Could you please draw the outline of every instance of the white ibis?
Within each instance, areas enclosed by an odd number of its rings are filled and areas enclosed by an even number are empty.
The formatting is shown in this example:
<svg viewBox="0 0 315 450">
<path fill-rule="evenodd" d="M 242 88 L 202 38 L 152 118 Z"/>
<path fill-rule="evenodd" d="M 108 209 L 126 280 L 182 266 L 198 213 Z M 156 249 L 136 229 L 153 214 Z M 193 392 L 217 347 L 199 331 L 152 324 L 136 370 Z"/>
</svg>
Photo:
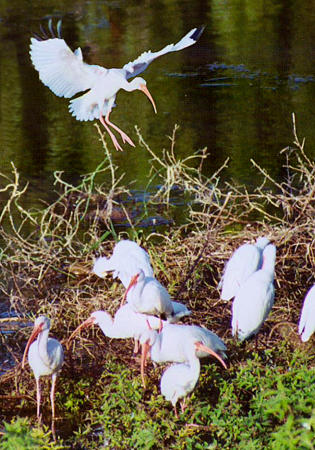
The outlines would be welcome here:
<svg viewBox="0 0 315 450">
<path fill-rule="evenodd" d="M 276 247 L 270 244 L 265 247 L 263 254 L 263 261 L 261 269 L 253 273 L 240 287 L 234 299 L 232 306 L 232 332 L 233 336 L 238 336 L 239 340 L 243 341 L 252 335 L 256 334 L 267 317 L 273 305 L 274 299 L 274 284 L 273 286 L 276 252 Z"/>
<path fill-rule="evenodd" d="M 145 275 L 142 269 L 138 269 L 136 274 L 133 276 L 127 289 L 124 297 L 134 310 L 137 312 L 146 314 L 157 315 L 164 318 L 171 318 L 175 315 L 170 295 L 164 286 L 162 286 L 160 282 L 153 277 Z"/>
<path fill-rule="evenodd" d="M 112 256 L 109 258 L 103 257 L 97 258 L 94 264 L 93 272 L 100 277 L 104 278 L 106 271 L 112 271 L 114 278 L 118 277 L 126 289 L 129 285 L 132 277 L 136 272 L 138 268 L 142 269 L 146 276 L 153 276 L 153 270 L 150 262 L 150 258 L 147 252 L 135 242 L 130 240 L 121 240 L 114 247 Z"/>
<path fill-rule="evenodd" d="M 175 416 L 178 417 L 176 405 L 179 399 L 184 398 L 184 399 L 181 403 L 181 409 L 183 413 L 186 406 L 185 399 L 186 401 L 186 395 L 193 391 L 199 378 L 200 370 L 200 362 L 197 357 L 193 362 L 187 363 L 181 363 L 173 364 L 164 371 L 160 383 L 161 393 L 167 400 L 171 402 L 174 408 Z"/>
<path fill-rule="evenodd" d="M 256 244 L 244 244 L 237 249 L 235 251 L 226 265 L 224 271 L 221 281 L 218 287 L 222 289 L 221 294 L 221 299 L 227 301 L 234 297 L 243 282 L 253 273 L 261 268 L 262 262 L 262 254 L 263 250 L 270 242 L 268 238 L 264 237 L 257 238 Z"/>
<path fill-rule="evenodd" d="M 24 369 L 26 357 L 28 353 L 28 361 L 33 371 L 36 380 L 37 398 L 37 417 L 40 421 L 40 414 L 41 392 L 39 378 L 42 376 L 52 376 L 52 380 L 50 396 L 52 411 L 52 418 L 54 421 L 55 415 L 55 402 L 54 404 L 56 379 L 64 361 L 64 355 L 62 345 L 56 339 L 48 337 L 50 326 L 50 320 L 44 316 L 39 316 L 35 321 L 33 331 L 27 343 L 24 353 L 22 363 L 22 368 Z"/>
<path fill-rule="evenodd" d="M 151 102 L 156 113 L 156 106 L 143 78 L 135 76 L 143 72 L 153 60 L 162 55 L 181 50 L 194 44 L 199 38 L 203 30 L 203 27 L 193 29 L 182 38 L 178 43 L 165 46 L 162 50 L 155 52 L 148 51 L 143 53 L 135 60 L 126 64 L 120 69 L 115 68 L 109 69 L 96 65 L 90 65 L 84 62 L 81 49 L 77 48 L 73 53 L 60 35 L 61 21 L 57 25 L 58 37 L 55 37 L 50 20 L 49 27 L 52 34 L 51 39 L 47 35 L 41 36 L 36 35 L 31 38 L 30 53 L 32 62 L 39 75 L 40 80 L 59 97 L 71 98 L 76 94 L 83 91 L 89 91 L 70 101 L 69 110 L 78 121 L 85 121 L 99 119 L 110 136 L 117 151 L 122 149 L 110 127 L 119 133 L 123 142 L 134 146 L 132 140 L 119 128 L 108 119 L 114 105 L 117 92 L 121 89 L 130 92 L 136 90 L 140 90 L 145 93 Z M 131 82 L 127 80 L 136 77 Z"/>
<path fill-rule="evenodd" d="M 136 312 L 153 315 L 157 315 L 171 323 L 176 323 L 183 317 L 191 314 L 191 312 L 186 306 L 179 302 L 172 301 L 170 295 L 166 289 L 158 280 L 153 277 L 145 275 L 142 269 L 138 269 L 137 273 L 132 278 L 123 298 L 122 303 L 127 299 L 127 301 Z"/>
<path fill-rule="evenodd" d="M 186 306 L 179 302 L 175 301 L 172 300 L 173 314 L 171 317 L 167 318 L 167 321 L 170 323 L 176 323 L 183 317 L 187 316 L 191 314 L 191 312 Z"/>
<path fill-rule="evenodd" d="M 110 338 L 120 338 L 125 339 L 130 338 L 134 338 L 135 344 L 134 352 L 137 353 L 138 349 L 138 340 L 143 332 L 148 329 L 148 325 L 153 329 L 159 329 L 161 325 L 161 321 L 156 317 L 138 313 L 135 312 L 129 304 L 125 304 L 117 310 L 117 311 L 113 319 L 107 311 L 96 311 L 91 314 L 90 317 L 75 329 L 68 340 L 68 344 L 81 329 L 95 325 L 99 325 L 104 335 Z"/>
<path fill-rule="evenodd" d="M 304 342 L 308 341 L 315 330 L 315 284 L 309 290 L 306 295 L 304 301 L 299 322 L 299 333 L 301 336 L 301 340 Z"/>
<path fill-rule="evenodd" d="M 141 375 L 144 387 L 145 386 L 144 373 L 144 369 L 148 352 L 150 349 L 151 360 L 157 363 L 173 362 L 194 364 L 196 359 L 205 357 L 210 354 L 220 361 L 220 362 L 226 369 L 226 365 L 222 358 L 226 357 L 226 347 L 223 341 L 215 334 L 205 328 L 194 325 L 163 324 L 163 328 L 160 332 L 148 329 L 141 335 L 140 342 L 142 346 L 141 365 Z"/>
</svg>

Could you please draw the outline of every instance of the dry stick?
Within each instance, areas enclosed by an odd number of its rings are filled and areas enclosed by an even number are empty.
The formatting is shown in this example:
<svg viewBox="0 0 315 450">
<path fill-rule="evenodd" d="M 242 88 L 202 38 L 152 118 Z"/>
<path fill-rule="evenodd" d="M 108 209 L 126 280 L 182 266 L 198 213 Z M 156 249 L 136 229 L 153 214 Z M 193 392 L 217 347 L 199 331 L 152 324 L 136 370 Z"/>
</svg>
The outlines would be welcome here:
<svg viewBox="0 0 315 450">
<path fill-rule="evenodd" d="M 269 334 L 268 339 L 269 341 L 269 343 L 274 332 L 279 326 L 283 325 L 287 324 L 285 325 L 290 325 L 291 329 L 296 325 L 288 321 L 281 321 L 283 322 L 278 322 L 278 323 L 274 325 Z"/>
<path fill-rule="evenodd" d="M 20 322 L 26 322 L 28 323 L 29 321 L 30 320 L 23 317 L 9 317 L 7 318 L 0 318 L 0 323 L 13 322 L 17 321 Z"/>
<path fill-rule="evenodd" d="M 188 280 L 191 278 L 194 271 L 201 258 L 202 257 L 208 243 L 208 237 L 211 231 L 212 230 L 209 230 L 206 235 L 205 242 L 195 260 L 191 266 L 189 270 L 187 275 L 181 284 L 176 294 L 176 298 L 178 298 L 183 291 Z M 213 224 L 212 229 L 213 229 L 215 225 L 218 221 L 224 210 L 229 200 L 231 193 L 229 192 L 226 197 L 224 203 L 220 209 L 219 213 L 216 217 Z"/>
<path fill-rule="evenodd" d="M 295 220 L 296 223 L 299 218 L 299 216 L 303 215 L 307 207 L 307 206 L 312 202 L 310 201 L 314 199 L 315 185 L 313 185 L 311 190 L 309 194 L 306 198 L 304 204 L 304 205 L 299 215 Z"/>
<path fill-rule="evenodd" d="M 313 167 L 313 165 L 309 158 L 307 156 L 304 151 L 305 138 L 304 137 L 301 144 L 297 135 L 296 125 L 295 114 L 293 113 L 292 112 L 293 131 L 294 139 L 294 144 L 298 147 L 301 152 L 302 156 L 303 156 L 307 163 L 310 167 Z"/>
<path fill-rule="evenodd" d="M 117 180 L 115 171 L 117 167 L 113 164 L 112 156 L 108 149 L 107 144 L 105 138 L 105 133 L 102 132 L 98 124 L 94 124 L 100 136 L 100 140 L 105 151 L 109 164 L 109 166 L 111 174 L 111 188 L 109 193 L 107 197 L 107 209 L 106 207 L 107 220 L 111 217 L 112 213 L 113 206 L 114 200 L 113 201 L 115 190 L 120 181 L 124 178 L 125 174 L 122 174 Z"/>
<path fill-rule="evenodd" d="M 12 348 L 8 343 L 9 342 L 4 342 L 4 345 L 7 349 L 11 355 L 13 359 L 14 359 L 16 364 L 19 364 L 20 362 L 18 357 L 16 357 Z"/>
<path fill-rule="evenodd" d="M 11 400 L 27 399 L 31 399 L 34 400 L 32 399 L 34 398 L 29 395 L 23 394 L 19 394 L 17 395 L 0 395 L 0 399 Z"/>
</svg>

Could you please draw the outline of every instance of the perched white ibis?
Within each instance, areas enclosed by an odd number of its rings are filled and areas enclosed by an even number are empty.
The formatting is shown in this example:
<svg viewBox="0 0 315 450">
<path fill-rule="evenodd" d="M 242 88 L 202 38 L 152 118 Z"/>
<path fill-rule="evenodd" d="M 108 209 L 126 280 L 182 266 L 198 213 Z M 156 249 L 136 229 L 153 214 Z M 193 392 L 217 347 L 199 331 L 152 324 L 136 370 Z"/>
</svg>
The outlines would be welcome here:
<svg viewBox="0 0 315 450">
<path fill-rule="evenodd" d="M 165 287 L 157 280 L 153 277 L 145 275 L 142 269 L 138 269 L 135 275 L 133 276 L 127 289 L 124 297 L 133 309 L 137 312 L 147 314 L 156 315 L 160 317 L 172 319 L 171 318 L 175 315 L 170 295 Z"/>
<path fill-rule="evenodd" d="M 273 286 L 276 254 L 276 247 L 270 244 L 265 247 L 263 254 L 263 261 L 261 269 L 253 273 L 240 287 L 234 299 L 232 307 L 232 332 L 233 336 L 238 336 L 239 340 L 243 341 L 252 335 L 256 334 L 267 317 L 273 305 L 274 299 L 274 284 Z"/>
<path fill-rule="evenodd" d="M 104 335 L 110 338 L 122 338 L 120 339 L 134 338 L 135 344 L 134 352 L 137 353 L 138 349 L 138 343 L 140 336 L 149 326 L 153 329 L 159 329 L 161 325 L 161 321 L 156 317 L 138 313 L 135 312 L 129 304 L 125 304 L 117 310 L 117 311 L 113 319 L 107 311 L 96 311 L 91 314 L 90 317 L 75 329 L 68 340 L 68 344 L 81 329 L 95 325 L 99 325 Z"/>
<path fill-rule="evenodd" d="M 184 398 L 184 399 L 181 403 L 181 409 L 183 413 L 186 406 L 185 399 L 186 401 L 186 395 L 193 391 L 199 378 L 200 370 L 200 360 L 197 358 L 189 363 L 179 363 L 169 366 L 163 373 L 160 383 L 161 393 L 167 400 L 171 402 L 174 408 L 175 416 L 178 417 L 176 405 L 179 399 Z"/>
<path fill-rule="evenodd" d="M 54 404 L 56 379 L 64 361 L 64 355 L 62 345 L 56 339 L 48 337 L 50 326 L 50 320 L 44 316 L 39 316 L 35 321 L 33 331 L 27 343 L 24 353 L 22 363 L 22 368 L 24 369 L 26 357 L 28 353 L 28 361 L 31 367 L 35 377 L 37 393 L 37 416 L 40 421 L 40 413 L 41 393 L 39 377 L 52 375 L 52 380 L 50 396 L 52 411 L 52 419 L 55 419 L 55 402 Z"/>
<path fill-rule="evenodd" d="M 50 37 L 45 34 L 41 36 L 36 35 L 31 38 L 30 53 L 32 62 L 35 68 L 39 73 L 40 80 L 55 94 L 60 97 L 70 98 L 79 92 L 88 91 L 82 95 L 70 101 L 69 110 L 78 121 L 85 121 L 99 119 L 110 136 L 117 151 L 122 149 L 110 127 L 119 133 L 123 142 L 134 146 L 132 140 L 119 128 L 109 120 L 109 116 L 115 104 L 116 93 L 121 89 L 130 92 L 136 90 L 140 90 L 145 93 L 151 102 L 156 113 L 156 106 L 143 78 L 135 76 L 143 72 L 153 60 L 162 55 L 181 50 L 194 44 L 199 38 L 203 30 L 203 27 L 193 29 L 182 38 L 178 43 L 165 46 L 162 50 L 155 52 L 148 51 L 143 53 L 135 60 L 126 64 L 120 69 L 115 68 L 109 69 L 96 65 L 89 65 L 83 61 L 82 51 L 79 47 L 73 52 L 62 38 L 60 34 L 61 22 L 57 24 L 58 37 L 54 34 L 50 20 L 49 26 L 52 36 Z M 131 82 L 127 80 L 136 77 Z"/>
<path fill-rule="evenodd" d="M 262 264 L 262 253 L 264 249 L 270 242 L 268 238 L 264 237 L 257 238 L 256 244 L 250 244 L 248 243 L 244 244 L 235 250 L 230 259 L 226 264 L 222 278 L 218 287 L 222 289 L 221 294 L 221 299 L 227 301 L 234 297 L 242 284 L 250 275 L 260 269 Z"/>
<path fill-rule="evenodd" d="M 118 277 L 126 289 L 129 285 L 132 277 L 136 272 L 138 268 L 142 269 L 146 276 L 153 277 L 153 270 L 150 262 L 150 258 L 147 252 L 135 242 L 130 240 L 121 240 L 115 245 L 111 258 L 101 257 L 94 262 L 93 272 L 100 277 L 104 278 L 106 272 L 112 271 L 114 278 Z"/>
<path fill-rule="evenodd" d="M 166 289 L 158 280 L 151 276 L 146 276 L 142 269 L 138 269 L 137 273 L 132 277 L 129 285 L 124 295 L 122 303 L 126 300 L 136 312 L 153 315 L 157 315 L 171 323 L 177 323 L 182 317 L 190 315 L 191 311 L 184 305 L 180 302 L 172 301 L 170 295 Z"/>
<path fill-rule="evenodd" d="M 309 290 L 306 295 L 304 301 L 299 322 L 299 333 L 301 336 L 301 340 L 304 342 L 308 341 L 315 330 L 315 284 Z"/>
<path fill-rule="evenodd" d="M 226 369 L 226 365 L 222 358 L 226 357 L 226 347 L 224 343 L 216 334 L 205 328 L 194 325 L 163 324 L 163 328 L 160 332 L 148 329 L 141 335 L 140 342 L 142 346 L 141 365 L 141 375 L 144 387 L 145 386 L 144 373 L 144 369 L 148 352 L 150 350 L 151 360 L 157 363 L 173 362 L 194 364 L 196 358 L 202 358 L 212 354 Z"/>
</svg>

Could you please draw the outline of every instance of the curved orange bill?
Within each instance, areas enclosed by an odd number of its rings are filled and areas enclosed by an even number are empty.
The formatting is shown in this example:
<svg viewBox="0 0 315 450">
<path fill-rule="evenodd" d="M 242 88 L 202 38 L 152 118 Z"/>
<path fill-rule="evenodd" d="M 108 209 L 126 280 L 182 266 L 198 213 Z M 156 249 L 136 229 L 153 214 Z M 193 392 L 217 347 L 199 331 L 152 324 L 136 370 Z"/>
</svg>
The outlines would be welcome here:
<svg viewBox="0 0 315 450">
<path fill-rule="evenodd" d="M 126 301 L 127 296 L 131 288 L 136 285 L 138 280 L 139 274 L 135 274 L 137 275 L 132 276 L 129 284 L 125 292 L 120 305 L 121 307 Z"/>
<path fill-rule="evenodd" d="M 157 113 L 157 111 L 155 103 L 147 87 L 145 86 L 147 85 L 142 84 L 141 83 L 140 88 L 144 94 L 148 97 L 152 104 L 154 109 L 155 113 Z"/>
<path fill-rule="evenodd" d="M 224 368 L 227 369 L 227 367 L 225 363 L 221 357 L 215 352 L 211 349 L 207 347 L 203 344 L 200 342 L 196 342 L 195 345 L 196 350 L 204 351 L 205 352 L 213 356 L 220 361 Z"/>
<path fill-rule="evenodd" d="M 95 321 L 95 318 L 91 316 L 87 319 L 75 329 L 68 339 L 67 342 L 66 346 L 68 350 L 68 348 L 71 341 L 75 336 L 77 334 L 81 331 L 81 329 L 88 327 L 93 326 Z"/>
<path fill-rule="evenodd" d="M 150 349 L 149 340 L 148 340 L 143 344 L 142 344 L 141 363 L 141 377 L 143 386 L 145 389 L 146 385 L 144 375 L 147 357 L 148 353 Z"/>
<path fill-rule="evenodd" d="M 42 330 L 43 324 L 41 324 L 35 327 L 34 328 L 30 337 L 28 341 L 23 355 L 22 364 L 22 369 L 24 369 L 26 357 L 30 346 L 40 333 Z"/>
</svg>

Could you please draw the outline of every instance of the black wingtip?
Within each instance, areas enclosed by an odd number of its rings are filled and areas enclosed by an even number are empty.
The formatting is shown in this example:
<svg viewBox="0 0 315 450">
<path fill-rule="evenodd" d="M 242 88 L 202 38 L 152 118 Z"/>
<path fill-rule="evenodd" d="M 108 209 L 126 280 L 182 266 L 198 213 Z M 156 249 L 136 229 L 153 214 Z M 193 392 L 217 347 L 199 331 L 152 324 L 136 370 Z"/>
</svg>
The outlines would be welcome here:
<svg viewBox="0 0 315 450">
<path fill-rule="evenodd" d="M 53 38 L 57 38 L 62 39 L 61 34 L 62 19 L 58 20 L 56 27 L 57 34 L 56 32 L 55 32 L 53 24 L 53 19 L 49 17 L 48 24 L 48 33 L 45 29 L 41 23 L 40 26 L 40 30 L 41 34 L 37 33 L 32 33 L 33 36 L 36 40 L 41 41 L 47 40 Z"/>
<path fill-rule="evenodd" d="M 203 26 L 196 28 L 196 29 L 192 35 L 191 34 L 190 38 L 196 41 L 199 39 L 204 30 L 205 26 Z"/>
</svg>

